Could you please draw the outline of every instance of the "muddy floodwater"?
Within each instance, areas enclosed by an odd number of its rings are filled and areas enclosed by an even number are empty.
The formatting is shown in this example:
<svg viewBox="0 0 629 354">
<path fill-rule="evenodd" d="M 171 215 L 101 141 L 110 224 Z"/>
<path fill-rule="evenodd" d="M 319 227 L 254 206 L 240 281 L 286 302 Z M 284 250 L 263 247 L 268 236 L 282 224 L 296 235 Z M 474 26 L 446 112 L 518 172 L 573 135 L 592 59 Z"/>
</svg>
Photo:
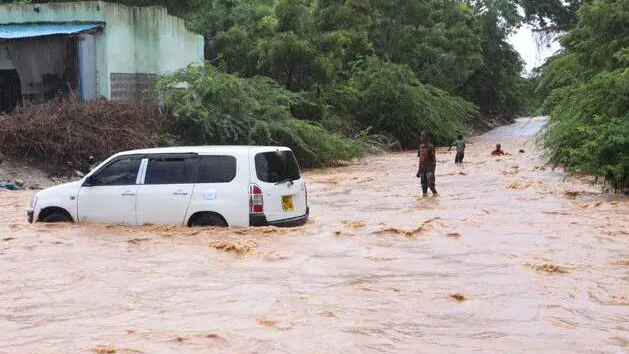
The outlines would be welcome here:
<svg viewBox="0 0 629 354">
<path fill-rule="evenodd" d="M 180 228 L 27 224 L 24 210 L 33 192 L 0 192 L 0 353 L 362 353 L 629 353 L 629 201 L 625 198 L 599 194 L 602 187 L 564 174 L 545 165 L 532 137 L 544 122 L 543 118 L 523 119 L 470 140 L 462 167 L 453 164 L 455 151 L 437 150 L 437 188 L 441 196 L 420 198 L 416 152 L 377 155 L 354 165 L 307 172 L 312 219 L 306 226 L 294 229 L 255 229 L 197 230 Z M 488 156 L 497 142 L 513 155 L 496 158 Z"/>
</svg>

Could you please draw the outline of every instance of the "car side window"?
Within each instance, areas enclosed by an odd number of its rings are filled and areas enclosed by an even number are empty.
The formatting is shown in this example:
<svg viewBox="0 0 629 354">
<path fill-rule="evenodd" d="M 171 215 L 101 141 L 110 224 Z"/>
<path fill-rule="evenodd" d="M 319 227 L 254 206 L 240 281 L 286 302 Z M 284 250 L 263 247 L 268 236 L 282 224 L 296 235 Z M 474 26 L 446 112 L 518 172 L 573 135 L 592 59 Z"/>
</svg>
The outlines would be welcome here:
<svg viewBox="0 0 629 354">
<path fill-rule="evenodd" d="M 185 184 L 194 183 L 196 159 L 187 157 L 150 157 L 149 156 L 144 184 Z"/>
<path fill-rule="evenodd" d="M 112 186 L 135 185 L 137 176 L 141 161 L 140 157 L 121 157 L 94 174 L 91 178 L 91 186 Z"/>
<path fill-rule="evenodd" d="M 203 156 L 199 156 L 197 183 L 227 183 L 232 181 L 236 176 L 236 159 L 232 156 L 208 155 Z"/>
</svg>

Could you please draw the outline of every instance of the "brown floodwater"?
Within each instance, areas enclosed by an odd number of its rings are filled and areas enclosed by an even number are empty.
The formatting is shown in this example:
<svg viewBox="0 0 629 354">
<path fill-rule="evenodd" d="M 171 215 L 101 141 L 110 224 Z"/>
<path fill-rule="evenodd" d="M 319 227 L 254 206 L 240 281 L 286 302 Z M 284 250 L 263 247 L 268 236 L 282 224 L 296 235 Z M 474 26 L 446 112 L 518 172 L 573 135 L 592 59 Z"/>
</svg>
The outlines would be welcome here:
<svg viewBox="0 0 629 354">
<path fill-rule="evenodd" d="M 0 353 L 437 353 L 629 353 L 629 201 L 624 197 L 600 195 L 601 186 L 566 175 L 544 164 L 532 136 L 544 122 L 542 118 L 524 119 L 470 140 L 463 166 L 454 166 L 454 152 L 438 149 L 437 186 L 441 196 L 422 198 L 416 177 L 416 152 L 372 156 L 355 165 L 307 172 L 313 219 L 304 227 L 292 229 L 255 229 L 197 230 L 180 228 L 27 224 L 24 210 L 33 192 L 0 192 Z M 496 142 L 513 155 L 497 158 L 488 156 Z"/>
</svg>

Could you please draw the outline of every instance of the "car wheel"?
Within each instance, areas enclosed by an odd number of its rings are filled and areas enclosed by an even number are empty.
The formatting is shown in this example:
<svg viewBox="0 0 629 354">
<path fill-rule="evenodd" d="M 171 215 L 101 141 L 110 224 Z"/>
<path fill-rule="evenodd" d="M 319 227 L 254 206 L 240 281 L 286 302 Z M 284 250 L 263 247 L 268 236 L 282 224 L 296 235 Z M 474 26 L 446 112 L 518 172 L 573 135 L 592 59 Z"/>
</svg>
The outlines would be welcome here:
<svg viewBox="0 0 629 354">
<path fill-rule="evenodd" d="M 46 223 L 71 222 L 71 220 L 66 214 L 54 212 L 44 217 L 42 221 Z"/>
<path fill-rule="evenodd" d="M 227 223 L 225 222 L 223 218 L 216 214 L 202 214 L 193 218 L 193 219 L 190 223 L 190 227 L 205 227 L 209 226 L 228 227 Z"/>
</svg>

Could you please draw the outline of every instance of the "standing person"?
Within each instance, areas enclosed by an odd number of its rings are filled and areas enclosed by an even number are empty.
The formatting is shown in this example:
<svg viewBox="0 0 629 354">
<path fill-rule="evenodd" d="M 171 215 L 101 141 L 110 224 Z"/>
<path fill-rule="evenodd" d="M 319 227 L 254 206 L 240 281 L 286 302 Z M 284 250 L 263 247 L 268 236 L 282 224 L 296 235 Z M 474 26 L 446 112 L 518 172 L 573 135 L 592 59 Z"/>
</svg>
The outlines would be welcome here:
<svg viewBox="0 0 629 354">
<path fill-rule="evenodd" d="M 462 163 L 464 157 L 464 153 L 466 146 L 466 144 L 464 140 L 463 141 L 463 136 L 459 134 L 457 138 L 453 144 L 449 147 L 448 151 L 450 151 L 452 146 L 456 146 L 456 149 L 455 164 L 459 164 Z"/>
<path fill-rule="evenodd" d="M 435 175 L 436 163 L 435 148 L 431 143 L 430 134 L 424 131 L 423 131 L 420 136 L 421 143 L 419 147 L 418 155 L 419 159 L 419 167 L 417 175 L 421 180 L 421 184 L 423 196 L 427 195 L 428 188 L 430 188 L 434 196 L 438 196 L 435 186 Z"/>
</svg>

